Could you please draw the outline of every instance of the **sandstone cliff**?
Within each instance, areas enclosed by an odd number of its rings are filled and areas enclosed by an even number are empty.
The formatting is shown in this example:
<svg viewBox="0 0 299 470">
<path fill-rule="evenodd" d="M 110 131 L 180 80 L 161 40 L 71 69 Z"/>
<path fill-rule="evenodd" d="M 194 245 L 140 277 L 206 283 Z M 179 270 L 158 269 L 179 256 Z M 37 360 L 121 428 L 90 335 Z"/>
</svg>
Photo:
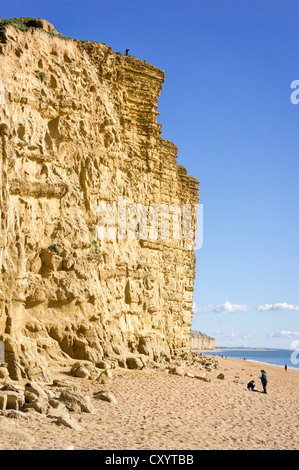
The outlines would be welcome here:
<svg viewBox="0 0 299 470">
<path fill-rule="evenodd" d="M 200 350 L 214 350 L 215 348 L 215 339 L 199 331 L 191 330 L 191 340 L 190 345 L 191 349 Z"/>
<path fill-rule="evenodd" d="M 170 237 L 151 239 L 143 233 L 136 237 L 123 236 L 117 224 L 115 236 L 98 239 L 97 234 L 103 226 L 98 208 L 101 203 L 117 206 L 120 197 L 129 206 L 134 203 L 147 207 L 151 204 L 178 205 L 189 204 L 194 208 L 198 201 L 198 181 L 187 174 L 186 169 L 176 163 L 177 146 L 161 137 L 161 126 L 157 121 L 157 106 L 164 79 L 164 72 L 144 61 L 115 53 L 110 47 L 102 44 L 65 38 L 44 20 L 24 19 L 0 22 L 0 51 L 1 89 L 0 118 L 1 146 L 0 150 L 1 180 L 0 197 L 1 219 L 0 248 L 1 281 L 0 286 L 0 339 L 5 343 L 5 357 L 12 378 L 42 376 L 48 362 L 65 358 L 87 359 L 97 363 L 105 357 L 116 358 L 122 364 L 128 355 L 138 353 L 153 359 L 189 351 L 195 257 L 193 249 L 186 249 L 186 239 Z M 195 213 L 192 208 L 191 229 L 195 228 Z M 137 222 L 131 231 L 139 231 Z"/>
</svg>

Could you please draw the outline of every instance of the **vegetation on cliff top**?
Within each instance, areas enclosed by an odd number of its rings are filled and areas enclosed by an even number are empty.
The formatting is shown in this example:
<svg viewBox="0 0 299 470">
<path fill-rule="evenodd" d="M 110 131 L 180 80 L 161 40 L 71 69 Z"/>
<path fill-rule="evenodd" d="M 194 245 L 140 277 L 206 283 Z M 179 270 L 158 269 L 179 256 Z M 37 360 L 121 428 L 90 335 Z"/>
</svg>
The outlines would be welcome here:
<svg viewBox="0 0 299 470">
<path fill-rule="evenodd" d="M 31 29 L 36 29 L 45 31 L 49 35 L 53 37 L 57 37 L 61 39 L 68 40 L 74 40 L 70 37 L 66 36 L 56 32 L 47 31 L 42 27 L 44 26 L 43 19 L 39 18 L 27 17 L 17 17 L 15 18 L 4 19 L 0 18 L 0 42 L 6 42 L 5 33 L 7 25 L 10 25 L 24 32 L 28 31 Z M 156 68 L 152 64 L 145 60 L 139 59 L 136 57 L 128 54 L 124 54 L 118 51 L 114 53 L 117 55 L 122 56 L 127 58 L 140 60 L 146 65 Z M 45 78 L 40 76 L 42 82 Z M 78 41 L 84 43 L 89 41 Z"/>
<path fill-rule="evenodd" d="M 10 25 L 20 30 L 25 32 L 32 28 L 43 30 L 43 20 L 38 18 L 26 17 L 19 17 L 21 18 L 0 19 L 0 35 L 4 34 L 7 26 Z M 58 33 L 45 31 L 48 34 L 54 37 L 58 37 L 62 39 L 73 39 L 62 35 Z"/>
</svg>

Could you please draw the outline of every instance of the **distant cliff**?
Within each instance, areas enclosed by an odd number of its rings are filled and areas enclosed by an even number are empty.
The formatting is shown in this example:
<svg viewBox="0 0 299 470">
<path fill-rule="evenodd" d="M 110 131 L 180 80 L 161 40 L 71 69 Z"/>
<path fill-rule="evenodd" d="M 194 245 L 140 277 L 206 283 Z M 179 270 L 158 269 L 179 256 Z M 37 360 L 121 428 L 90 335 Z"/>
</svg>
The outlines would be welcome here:
<svg viewBox="0 0 299 470">
<path fill-rule="evenodd" d="M 215 348 L 215 339 L 210 337 L 207 335 L 198 331 L 191 330 L 191 349 L 206 350 L 214 350 Z"/>
</svg>

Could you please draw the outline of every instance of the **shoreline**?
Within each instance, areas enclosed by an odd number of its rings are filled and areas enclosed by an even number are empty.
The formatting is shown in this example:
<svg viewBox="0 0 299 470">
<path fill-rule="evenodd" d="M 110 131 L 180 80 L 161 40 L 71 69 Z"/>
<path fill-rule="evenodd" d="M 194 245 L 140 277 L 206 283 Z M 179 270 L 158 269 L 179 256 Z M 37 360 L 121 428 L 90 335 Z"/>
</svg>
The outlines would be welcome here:
<svg viewBox="0 0 299 470">
<path fill-rule="evenodd" d="M 220 359 L 225 359 L 225 358 L 218 354 L 223 351 L 247 351 L 244 349 L 239 349 L 235 348 L 237 349 L 228 349 L 224 350 L 224 349 L 215 350 L 215 352 L 212 350 L 200 350 L 192 349 L 192 352 L 209 356 L 213 357 L 217 359 L 222 358 Z M 248 359 L 244 360 L 244 359 L 226 356 L 228 358 L 226 359 L 241 361 L 242 363 L 249 362 L 264 365 L 276 367 L 283 369 L 284 369 L 284 365 L 276 364 L 268 362 L 260 361 L 252 359 Z M 288 370 L 299 372 L 299 368 L 288 365 L 287 366 Z M 264 351 L 267 349 L 255 349 L 258 351 Z M 292 352 L 291 349 L 290 352 Z"/>
<path fill-rule="evenodd" d="M 250 359 L 246 359 L 245 361 L 242 359 L 229 357 L 228 356 L 226 360 L 225 357 L 223 357 L 215 355 L 216 356 L 211 356 L 215 359 L 223 359 L 224 361 L 228 360 L 233 361 L 240 362 L 240 364 L 246 364 L 246 363 L 254 365 L 258 365 L 258 364 L 271 367 L 278 368 L 284 371 L 284 366 L 283 366 L 276 364 L 259 361 Z M 290 366 L 289 365 L 287 371 L 298 372 L 299 372 L 299 370 L 298 368 L 294 368 Z"/>
</svg>

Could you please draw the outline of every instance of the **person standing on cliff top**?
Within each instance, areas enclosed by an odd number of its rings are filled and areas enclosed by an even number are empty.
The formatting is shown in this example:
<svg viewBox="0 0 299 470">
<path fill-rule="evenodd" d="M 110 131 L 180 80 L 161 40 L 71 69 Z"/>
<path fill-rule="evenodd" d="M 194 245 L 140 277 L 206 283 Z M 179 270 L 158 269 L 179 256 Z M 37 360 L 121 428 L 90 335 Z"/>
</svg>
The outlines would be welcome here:
<svg viewBox="0 0 299 470">
<path fill-rule="evenodd" d="M 129 49 L 126 49 L 126 55 L 128 55 Z"/>
<path fill-rule="evenodd" d="M 262 383 L 263 389 L 263 393 L 267 394 L 267 385 L 268 381 L 266 373 L 264 370 L 261 370 L 262 375 L 261 376 L 260 378 Z"/>
</svg>

